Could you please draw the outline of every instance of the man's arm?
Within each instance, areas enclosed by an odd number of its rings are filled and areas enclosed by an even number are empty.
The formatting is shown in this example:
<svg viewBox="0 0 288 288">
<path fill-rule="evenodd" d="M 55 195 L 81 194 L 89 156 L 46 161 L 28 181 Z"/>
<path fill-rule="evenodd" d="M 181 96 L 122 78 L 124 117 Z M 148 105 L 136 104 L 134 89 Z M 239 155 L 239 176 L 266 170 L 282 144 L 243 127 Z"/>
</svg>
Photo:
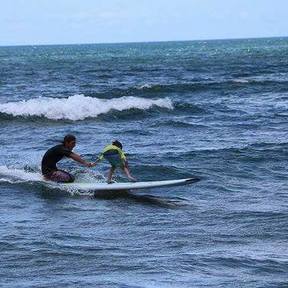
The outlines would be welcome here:
<svg viewBox="0 0 288 288">
<path fill-rule="evenodd" d="M 82 164 L 87 167 L 92 167 L 96 165 L 95 163 L 88 162 L 83 159 L 77 154 L 73 152 L 72 152 L 69 157 L 78 162 Z"/>
</svg>

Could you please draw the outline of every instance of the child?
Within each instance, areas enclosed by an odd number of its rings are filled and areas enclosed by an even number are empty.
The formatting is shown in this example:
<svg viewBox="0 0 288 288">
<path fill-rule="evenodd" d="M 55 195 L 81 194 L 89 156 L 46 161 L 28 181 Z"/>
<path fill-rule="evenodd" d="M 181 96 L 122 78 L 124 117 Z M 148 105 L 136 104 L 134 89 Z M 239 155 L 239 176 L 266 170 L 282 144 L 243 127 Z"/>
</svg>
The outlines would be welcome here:
<svg viewBox="0 0 288 288">
<path fill-rule="evenodd" d="M 118 141 L 116 140 L 112 142 L 112 144 L 106 146 L 101 153 L 95 163 L 95 164 L 102 160 L 104 158 L 111 164 L 111 168 L 110 168 L 108 176 L 107 183 L 112 183 L 112 177 L 114 172 L 116 168 L 120 168 L 124 171 L 127 176 L 131 181 L 135 182 L 136 180 L 135 178 L 131 176 L 129 169 L 127 160 L 125 155 L 123 151 L 122 150 L 122 144 Z"/>
</svg>

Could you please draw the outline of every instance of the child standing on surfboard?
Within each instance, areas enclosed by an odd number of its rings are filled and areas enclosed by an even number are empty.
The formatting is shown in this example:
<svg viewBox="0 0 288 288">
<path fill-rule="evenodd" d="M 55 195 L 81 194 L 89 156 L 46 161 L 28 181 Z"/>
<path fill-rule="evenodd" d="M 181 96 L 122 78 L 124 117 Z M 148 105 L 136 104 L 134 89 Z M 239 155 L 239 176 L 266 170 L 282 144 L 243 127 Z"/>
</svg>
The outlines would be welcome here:
<svg viewBox="0 0 288 288">
<path fill-rule="evenodd" d="M 135 178 L 131 176 L 128 165 L 127 159 L 123 151 L 122 150 L 123 147 L 121 143 L 117 140 L 116 140 L 112 142 L 112 144 L 107 145 L 100 154 L 98 158 L 95 163 L 95 164 L 101 161 L 103 158 L 107 160 L 111 165 L 111 167 L 108 174 L 107 183 L 112 183 L 112 177 L 116 169 L 116 168 L 120 168 L 124 171 L 127 176 L 129 180 L 130 180 L 134 182 L 137 180 Z"/>
</svg>

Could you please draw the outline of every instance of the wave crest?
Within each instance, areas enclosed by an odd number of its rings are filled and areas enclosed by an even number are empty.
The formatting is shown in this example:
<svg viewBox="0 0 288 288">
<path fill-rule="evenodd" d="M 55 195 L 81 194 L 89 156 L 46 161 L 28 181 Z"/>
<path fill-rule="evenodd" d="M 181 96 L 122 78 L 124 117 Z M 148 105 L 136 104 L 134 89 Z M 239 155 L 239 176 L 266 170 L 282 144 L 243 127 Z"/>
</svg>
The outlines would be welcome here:
<svg viewBox="0 0 288 288">
<path fill-rule="evenodd" d="M 139 97 L 125 96 L 120 98 L 106 99 L 93 98 L 82 95 L 75 95 L 67 98 L 49 98 L 43 97 L 16 102 L 11 102 L 0 104 L 0 113 L 4 113 L 16 117 L 44 117 L 53 120 L 73 120 L 71 121 L 83 120 L 86 118 L 93 118 L 97 117 L 101 114 L 105 114 L 113 110 L 120 111 L 132 109 L 148 110 L 154 106 L 157 106 L 162 108 L 173 109 L 172 101 L 168 98 L 160 99 L 147 99 Z"/>
</svg>

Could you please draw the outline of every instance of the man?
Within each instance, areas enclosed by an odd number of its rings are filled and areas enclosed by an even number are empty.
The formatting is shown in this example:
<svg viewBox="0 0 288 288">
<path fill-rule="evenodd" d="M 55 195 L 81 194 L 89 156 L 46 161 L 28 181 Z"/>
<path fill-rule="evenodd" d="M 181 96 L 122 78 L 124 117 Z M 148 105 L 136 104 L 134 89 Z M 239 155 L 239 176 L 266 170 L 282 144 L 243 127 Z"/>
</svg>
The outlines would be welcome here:
<svg viewBox="0 0 288 288">
<path fill-rule="evenodd" d="M 84 160 L 77 154 L 72 151 L 76 144 L 76 137 L 73 135 L 66 135 L 62 143 L 51 148 L 46 152 L 42 159 L 42 163 L 41 165 L 42 171 L 43 177 L 44 175 L 45 180 L 49 180 L 57 182 L 67 183 L 72 182 L 75 180 L 74 176 L 67 172 L 57 168 L 56 163 L 60 161 L 64 156 L 72 159 L 82 164 L 87 167 L 91 167 L 96 166 L 92 163 L 88 162 Z"/>
</svg>

